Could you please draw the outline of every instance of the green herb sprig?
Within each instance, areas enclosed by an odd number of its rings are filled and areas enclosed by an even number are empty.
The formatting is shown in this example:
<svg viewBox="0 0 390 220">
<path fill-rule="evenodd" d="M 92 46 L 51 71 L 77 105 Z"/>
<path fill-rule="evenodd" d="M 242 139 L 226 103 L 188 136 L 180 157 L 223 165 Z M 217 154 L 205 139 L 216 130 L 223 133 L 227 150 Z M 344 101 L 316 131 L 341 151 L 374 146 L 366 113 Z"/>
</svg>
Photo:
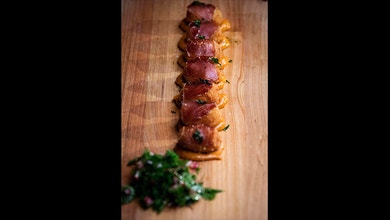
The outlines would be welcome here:
<svg viewBox="0 0 390 220">
<path fill-rule="evenodd" d="M 217 193 L 222 192 L 221 190 L 203 187 L 203 183 L 196 182 L 196 175 L 190 172 L 191 169 L 198 174 L 199 170 L 199 163 L 193 161 L 180 159 L 178 155 L 173 150 L 167 150 L 165 155 L 155 154 L 146 149 L 142 156 L 129 161 L 128 166 L 135 166 L 132 175 L 132 180 L 130 184 L 122 186 L 122 205 L 129 203 L 137 199 L 140 205 L 144 209 L 151 209 L 159 213 L 166 207 L 178 207 L 189 206 L 195 203 L 201 199 L 210 200 L 214 199 Z"/>
<path fill-rule="evenodd" d="M 201 23 L 201 21 L 197 19 L 197 20 L 194 21 L 194 25 L 199 28 Z"/>
<path fill-rule="evenodd" d="M 207 5 L 205 3 L 198 1 L 193 1 L 192 4 L 194 5 L 198 5 L 202 6 Z"/>
<path fill-rule="evenodd" d="M 220 66 L 223 64 L 219 63 L 219 59 L 214 57 L 210 57 L 209 59 L 213 61 L 215 64 L 219 64 Z"/>
<path fill-rule="evenodd" d="M 208 85 L 212 85 L 209 80 L 200 78 L 200 80 L 199 78 L 200 82 Z"/>
<path fill-rule="evenodd" d="M 203 104 L 202 105 L 207 103 L 207 102 L 199 99 L 198 98 L 195 102 L 199 104 Z"/>
<path fill-rule="evenodd" d="M 223 128 L 223 131 L 225 131 L 231 126 L 229 124 Z"/>
<path fill-rule="evenodd" d="M 194 140 L 195 140 L 200 144 L 202 143 L 203 139 L 203 137 L 199 130 L 195 130 L 195 131 L 192 136 Z"/>
</svg>

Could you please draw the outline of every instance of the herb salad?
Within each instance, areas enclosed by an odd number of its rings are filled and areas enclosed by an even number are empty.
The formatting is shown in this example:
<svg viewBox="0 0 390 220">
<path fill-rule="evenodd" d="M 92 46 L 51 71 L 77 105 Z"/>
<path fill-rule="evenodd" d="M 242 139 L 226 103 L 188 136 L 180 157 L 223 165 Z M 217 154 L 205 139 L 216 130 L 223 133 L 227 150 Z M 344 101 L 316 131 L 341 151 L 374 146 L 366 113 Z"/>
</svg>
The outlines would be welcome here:
<svg viewBox="0 0 390 220">
<path fill-rule="evenodd" d="M 189 206 L 198 201 L 202 198 L 206 200 L 211 200 L 215 198 L 216 194 L 223 191 L 204 187 L 202 183 L 196 182 L 196 176 L 193 172 L 199 173 L 199 163 L 193 161 L 180 159 L 178 155 L 173 150 L 167 150 L 165 155 L 155 154 L 146 149 L 142 156 L 129 161 L 128 166 L 135 166 L 132 175 L 131 184 L 122 186 L 122 194 L 121 199 L 122 205 L 132 202 L 136 198 L 143 209 L 151 208 L 159 214 L 165 207 L 178 207 Z"/>
</svg>

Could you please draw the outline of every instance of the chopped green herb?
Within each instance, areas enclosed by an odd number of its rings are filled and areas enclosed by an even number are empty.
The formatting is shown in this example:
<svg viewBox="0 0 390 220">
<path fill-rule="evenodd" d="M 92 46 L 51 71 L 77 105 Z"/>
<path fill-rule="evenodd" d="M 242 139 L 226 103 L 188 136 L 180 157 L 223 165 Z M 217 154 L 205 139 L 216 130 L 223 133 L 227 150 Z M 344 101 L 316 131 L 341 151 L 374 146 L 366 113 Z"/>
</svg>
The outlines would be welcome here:
<svg viewBox="0 0 390 220">
<path fill-rule="evenodd" d="M 195 26 L 199 28 L 201 23 L 201 21 L 199 20 L 195 20 L 194 23 Z"/>
<path fill-rule="evenodd" d="M 205 79 L 201 79 L 200 77 L 200 81 L 203 83 L 207 84 L 208 85 L 213 85 L 208 81 L 210 80 Z"/>
<path fill-rule="evenodd" d="M 166 151 L 166 155 L 155 154 L 145 149 L 143 155 L 130 161 L 127 166 L 136 166 L 133 170 L 131 183 L 122 187 L 122 198 L 121 196 L 122 205 L 129 203 L 137 199 L 140 205 L 144 209 L 151 209 L 159 213 L 166 207 L 176 207 L 189 206 L 198 201 L 202 198 L 206 200 L 211 200 L 215 198 L 216 194 L 223 191 L 204 187 L 202 182 L 196 182 L 196 175 L 191 173 L 190 170 L 199 172 L 199 163 L 192 161 L 180 159 L 178 155 L 171 150 Z"/>
<path fill-rule="evenodd" d="M 199 5 L 203 6 L 206 4 L 199 1 L 193 1 L 192 4 L 195 5 Z"/>
<path fill-rule="evenodd" d="M 231 59 L 227 62 L 232 63 L 232 60 Z"/>
<path fill-rule="evenodd" d="M 202 100 L 198 100 L 200 99 L 196 100 L 196 103 L 201 104 L 206 104 L 207 102 Z"/>
<path fill-rule="evenodd" d="M 205 36 L 201 35 L 199 35 L 198 38 L 201 39 L 205 39 Z"/>
<path fill-rule="evenodd" d="M 195 140 L 200 144 L 202 143 L 203 139 L 203 137 L 199 130 L 195 130 L 195 133 L 194 131 L 192 138 L 193 136 L 194 141 Z"/>
<path fill-rule="evenodd" d="M 203 198 L 207 200 L 211 200 L 215 198 L 216 193 L 223 192 L 220 190 L 210 189 L 206 188 L 204 193 Z"/>
<path fill-rule="evenodd" d="M 210 57 L 209 59 L 213 61 L 213 62 L 217 64 L 221 65 L 223 64 L 219 63 L 219 59 L 214 57 Z"/>
<path fill-rule="evenodd" d="M 225 81 L 230 84 L 230 81 L 228 80 Z"/>
<path fill-rule="evenodd" d="M 226 131 L 229 127 L 231 125 L 228 124 L 227 126 L 223 128 L 223 131 Z"/>
</svg>

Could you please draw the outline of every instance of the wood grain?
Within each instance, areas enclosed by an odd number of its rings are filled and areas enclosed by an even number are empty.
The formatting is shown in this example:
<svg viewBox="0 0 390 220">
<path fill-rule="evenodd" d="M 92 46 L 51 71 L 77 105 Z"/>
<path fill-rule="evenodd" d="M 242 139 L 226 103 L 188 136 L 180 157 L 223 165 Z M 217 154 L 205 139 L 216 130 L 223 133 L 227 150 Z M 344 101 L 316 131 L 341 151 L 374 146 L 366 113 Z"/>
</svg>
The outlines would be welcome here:
<svg viewBox="0 0 390 220">
<path fill-rule="evenodd" d="M 150 210 L 144 211 L 135 202 L 122 206 L 122 219 L 171 219 L 175 220 L 200 219 L 212 220 L 217 219 L 268 219 L 268 113 L 268 2 L 251 0 L 246 1 L 234 0 L 210 0 L 205 2 L 214 4 L 232 24 L 232 29 L 227 34 L 232 40 L 232 47 L 224 50 L 224 54 L 234 61 L 224 69 L 230 84 L 225 85 L 224 90 L 230 101 L 222 111 L 230 127 L 222 136 L 225 148 L 220 161 L 210 161 L 202 162 L 198 180 L 203 181 L 205 186 L 224 190 L 212 201 L 201 200 L 190 208 L 167 209 L 158 215 Z M 174 82 L 182 70 L 176 62 L 182 52 L 178 49 L 177 44 L 183 33 L 177 25 L 185 17 L 186 7 L 193 1 L 165 0 L 122 0 L 122 149 L 122 184 L 128 183 L 131 169 L 125 165 L 129 160 L 142 154 L 145 148 L 157 153 L 164 153 L 168 149 L 173 149 L 177 141 L 176 123 L 179 115 L 170 112 L 177 111 L 172 99 L 180 91 Z"/>
</svg>

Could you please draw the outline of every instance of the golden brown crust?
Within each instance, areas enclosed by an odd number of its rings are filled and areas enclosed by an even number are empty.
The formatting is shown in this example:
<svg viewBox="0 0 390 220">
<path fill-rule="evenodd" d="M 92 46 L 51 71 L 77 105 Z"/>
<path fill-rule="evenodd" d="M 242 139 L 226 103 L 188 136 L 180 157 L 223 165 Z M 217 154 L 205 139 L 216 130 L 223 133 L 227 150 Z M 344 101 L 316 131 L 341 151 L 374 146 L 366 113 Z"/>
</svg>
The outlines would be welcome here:
<svg viewBox="0 0 390 220">
<path fill-rule="evenodd" d="M 222 33 L 223 32 L 227 31 L 231 29 L 231 25 L 229 21 L 228 20 L 223 18 L 221 11 L 217 8 L 214 11 L 213 17 L 213 21 L 218 24 L 221 28 Z"/>
<path fill-rule="evenodd" d="M 211 127 L 217 127 L 220 132 L 226 125 L 225 120 L 222 115 L 219 109 L 220 108 L 215 108 L 211 110 L 210 111 L 204 118 L 203 116 L 199 123 L 205 124 Z M 219 128 L 223 127 L 222 128 L 222 129 Z"/>
<path fill-rule="evenodd" d="M 185 39 L 186 39 L 186 34 L 183 34 L 183 35 L 179 41 L 178 44 L 179 49 L 183 51 L 185 51 L 187 47 L 187 43 Z"/>
<path fill-rule="evenodd" d="M 222 12 L 217 8 L 214 10 L 213 19 L 213 21 L 219 25 L 221 25 L 221 24 L 223 20 Z"/>
<path fill-rule="evenodd" d="M 179 27 L 185 32 L 187 32 L 189 28 L 188 24 L 185 18 L 180 22 Z"/>
<path fill-rule="evenodd" d="M 197 153 L 190 151 L 185 150 L 177 146 L 174 149 L 174 150 L 181 158 L 189 160 L 198 161 L 220 160 L 222 159 L 221 155 L 223 151 L 223 146 L 221 146 L 220 150 L 212 152 L 213 153 Z"/>
<path fill-rule="evenodd" d="M 185 55 L 183 54 L 181 55 L 179 56 L 181 57 L 179 57 L 177 62 L 180 67 L 184 68 L 186 66 L 186 62 Z"/>
<path fill-rule="evenodd" d="M 183 78 L 182 73 L 176 78 L 175 83 L 177 85 L 181 88 L 184 86 Z"/>
<path fill-rule="evenodd" d="M 218 104 L 218 108 L 220 109 L 224 108 L 226 104 L 227 104 L 229 99 L 228 98 L 226 95 L 227 94 L 220 94 L 219 102 Z"/>
</svg>

